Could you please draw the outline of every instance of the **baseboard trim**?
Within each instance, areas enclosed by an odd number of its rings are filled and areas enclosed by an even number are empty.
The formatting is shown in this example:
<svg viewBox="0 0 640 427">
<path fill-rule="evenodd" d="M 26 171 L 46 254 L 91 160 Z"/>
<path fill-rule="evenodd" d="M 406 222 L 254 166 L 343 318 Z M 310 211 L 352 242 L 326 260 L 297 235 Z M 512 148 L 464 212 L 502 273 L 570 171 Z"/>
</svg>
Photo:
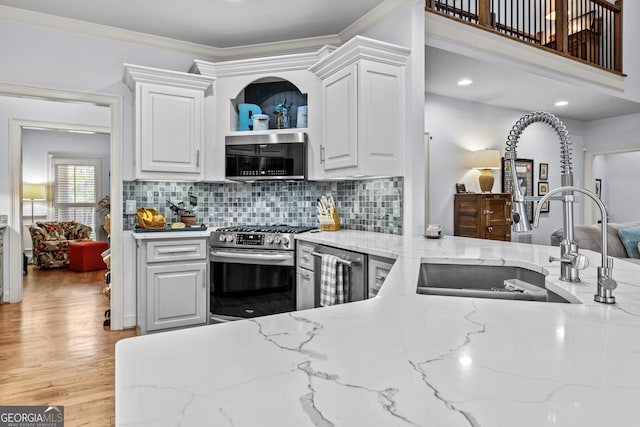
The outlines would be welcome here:
<svg viewBox="0 0 640 427">
<path fill-rule="evenodd" d="M 125 314 L 123 320 L 123 328 L 126 329 L 132 328 L 136 326 L 136 314 Z"/>
</svg>

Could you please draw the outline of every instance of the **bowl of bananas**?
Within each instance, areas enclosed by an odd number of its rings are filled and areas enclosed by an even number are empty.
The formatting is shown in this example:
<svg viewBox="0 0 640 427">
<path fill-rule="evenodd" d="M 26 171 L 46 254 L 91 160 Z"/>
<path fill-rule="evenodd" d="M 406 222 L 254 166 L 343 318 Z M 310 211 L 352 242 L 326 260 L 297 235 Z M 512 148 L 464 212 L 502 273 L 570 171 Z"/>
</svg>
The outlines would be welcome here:
<svg viewBox="0 0 640 427">
<path fill-rule="evenodd" d="M 152 208 L 137 208 L 136 212 L 138 223 L 139 228 L 166 228 L 167 224 L 165 218 L 156 210 Z"/>
</svg>

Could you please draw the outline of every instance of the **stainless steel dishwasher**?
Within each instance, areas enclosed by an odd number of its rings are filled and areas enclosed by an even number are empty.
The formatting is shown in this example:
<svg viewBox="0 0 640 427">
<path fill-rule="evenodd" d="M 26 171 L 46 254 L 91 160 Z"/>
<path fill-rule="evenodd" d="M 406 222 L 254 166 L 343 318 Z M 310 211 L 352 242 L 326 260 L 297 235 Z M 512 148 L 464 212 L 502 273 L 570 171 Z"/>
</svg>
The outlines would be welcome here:
<svg viewBox="0 0 640 427">
<path fill-rule="evenodd" d="M 323 245 L 316 245 L 313 250 L 314 260 L 314 294 L 315 306 L 319 307 L 320 296 L 321 264 L 322 254 L 328 254 L 336 256 L 339 258 L 338 262 L 342 263 L 348 272 L 347 276 L 349 281 L 347 302 L 351 302 L 363 300 L 368 297 L 367 272 L 367 255 L 360 253 Z"/>
</svg>

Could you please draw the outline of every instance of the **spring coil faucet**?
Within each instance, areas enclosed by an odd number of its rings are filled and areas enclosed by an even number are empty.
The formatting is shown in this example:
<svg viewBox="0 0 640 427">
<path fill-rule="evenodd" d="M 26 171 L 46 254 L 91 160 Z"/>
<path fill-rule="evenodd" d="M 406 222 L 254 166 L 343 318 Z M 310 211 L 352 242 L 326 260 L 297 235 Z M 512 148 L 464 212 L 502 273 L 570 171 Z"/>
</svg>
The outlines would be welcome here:
<svg viewBox="0 0 640 427">
<path fill-rule="evenodd" d="M 518 181 L 515 161 L 517 157 L 517 144 L 522 133 L 529 125 L 538 122 L 547 124 L 554 129 L 560 139 L 561 149 L 560 155 L 561 163 L 561 187 L 550 192 L 539 201 L 535 214 L 534 228 L 538 226 L 541 205 L 557 192 L 562 194 L 560 198 L 563 202 L 563 239 L 560 245 L 561 258 L 550 257 L 550 261 L 561 261 L 561 273 L 560 280 L 572 282 L 580 282 L 579 271 L 588 266 L 588 260 L 585 255 L 579 253 L 577 244 L 574 239 L 574 217 L 573 204 L 575 200 L 574 191 L 585 194 L 595 202 L 601 211 L 603 232 L 602 243 L 602 266 L 598 268 L 598 288 L 594 298 L 597 302 L 608 303 L 616 303 L 612 293 L 617 285 L 611 276 L 613 266 L 612 261 L 607 255 L 607 217 L 606 208 L 592 192 L 573 186 L 573 174 L 571 141 L 566 127 L 557 117 L 550 113 L 539 111 L 527 114 L 518 120 L 512 128 L 506 141 L 505 160 L 509 162 L 512 181 L 511 191 L 512 205 L 512 228 L 514 232 L 530 232 L 532 228 L 526 213 L 525 202 L 538 199 L 531 197 L 525 197 L 522 193 Z"/>
</svg>

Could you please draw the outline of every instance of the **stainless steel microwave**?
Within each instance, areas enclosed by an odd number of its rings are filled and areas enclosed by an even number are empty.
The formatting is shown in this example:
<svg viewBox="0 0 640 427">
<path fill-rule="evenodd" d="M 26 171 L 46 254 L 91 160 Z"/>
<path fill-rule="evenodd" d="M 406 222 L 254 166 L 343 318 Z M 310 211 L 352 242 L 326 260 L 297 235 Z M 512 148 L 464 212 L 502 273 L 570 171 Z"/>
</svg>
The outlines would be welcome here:
<svg viewBox="0 0 640 427">
<path fill-rule="evenodd" d="M 225 175 L 227 179 L 239 181 L 274 180 L 305 180 L 307 176 L 307 136 L 306 132 L 247 131 L 246 134 L 227 136 L 225 142 L 225 154 L 226 160 Z"/>
</svg>

